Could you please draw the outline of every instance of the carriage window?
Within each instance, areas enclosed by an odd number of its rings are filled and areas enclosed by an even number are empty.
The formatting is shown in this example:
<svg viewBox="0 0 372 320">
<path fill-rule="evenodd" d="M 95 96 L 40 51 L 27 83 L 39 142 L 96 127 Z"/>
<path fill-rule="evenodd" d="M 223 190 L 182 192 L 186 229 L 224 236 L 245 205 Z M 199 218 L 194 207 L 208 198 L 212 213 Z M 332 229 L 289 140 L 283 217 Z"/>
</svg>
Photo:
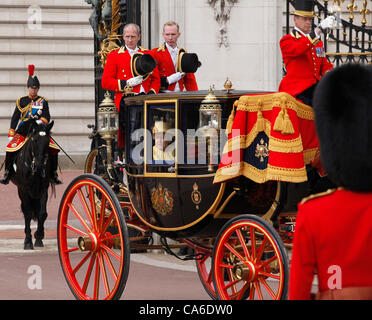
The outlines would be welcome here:
<svg viewBox="0 0 372 320">
<path fill-rule="evenodd" d="M 127 147 L 126 152 L 128 163 L 129 164 L 143 165 L 144 155 L 144 146 L 143 148 L 144 141 L 144 133 L 143 110 L 143 106 L 128 106 L 127 121 L 128 129 L 126 137 L 126 145 Z"/>
<path fill-rule="evenodd" d="M 205 174 L 209 174 L 216 171 L 220 161 L 221 143 L 224 143 L 222 136 L 223 136 L 224 130 L 219 131 L 212 131 L 216 134 L 212 136 L 204 134 L 206 133 L 199 128 L 200 124 L 199 117 L 200 101 L 182 101 L 181 99 L 179 108 L 180 112 L 180 123 L 179 128 L 184 138 L 183 152 L 180 156 L 178 170 L 178 174 L 182 175 Z M 181 160 L 181 156 L 183 156 L 183 163 Z"/>
<path fill-rule="evenodd" d="M 147 172 L 153 172 L 172 173 L 175 171 L 176 149 L 176 133 L 175 126 L 176 122 L 175 107 L 175 102 L 168 103 L 160 102 L 150 103 L 147 106 L 147 143 L 146 168 Z"/>
</svg>

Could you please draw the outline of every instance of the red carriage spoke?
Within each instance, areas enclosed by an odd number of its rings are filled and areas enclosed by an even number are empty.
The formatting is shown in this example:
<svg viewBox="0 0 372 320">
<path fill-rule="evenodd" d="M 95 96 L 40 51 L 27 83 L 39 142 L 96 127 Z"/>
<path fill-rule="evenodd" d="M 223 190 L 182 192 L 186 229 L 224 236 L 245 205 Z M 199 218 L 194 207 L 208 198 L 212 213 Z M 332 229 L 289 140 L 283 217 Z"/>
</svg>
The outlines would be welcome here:
<svg viewBox="0 0 372 320">
<path fill-rule="evenodd" d="M 89 235 L 85 232 L 81 231 L 81 230 L 74 227 L 68 224 L 64 224 L 63 227 L 83 236 L 87 236 Z"/>
<path fill-rule="evenodd" d="M 79 197 L 80 202 L 82 205 L 86 215 L 90 222 L 91 226 L 94 226 L 94 224 L 91 212 L 89 209 L 89 208 L 82 190 L 80 189 L 79 188 L 76 192 Z"/>
<path fill-rule="evenodd" d="M 82 267 L 92 254 L 91 252 L 88 252 L 86 255 L 77 266 L 73 269 L 71 273 L 74 275 L 75 275 L 77 271 L 79 271 L 81 267 Z M 76 248 L 77 250 L 80 248 Z M 74 251 L 76 251 L 75 249 Z M 71 250 L 70 252 L 72 252 Z"/>
<path fill-rule="evenodd" d="M 86 274 L 82 288 L 82 291 L 85 295 L 89 284 L 89 283 L 92 273 L 94 265 L 96 258 L 96 254 L 92 254 L 91 257 L 87 272 L 86 273 Z"/>
<path fill-rule="evenodd" d="M 84 227 L 87 231 L 89 233 L 93 232 L 92 231 L 92 230 L 87 224 L 75 207 L 73 204 L 69 203 L 68 206 L 72 211 Z"/>
</svg>

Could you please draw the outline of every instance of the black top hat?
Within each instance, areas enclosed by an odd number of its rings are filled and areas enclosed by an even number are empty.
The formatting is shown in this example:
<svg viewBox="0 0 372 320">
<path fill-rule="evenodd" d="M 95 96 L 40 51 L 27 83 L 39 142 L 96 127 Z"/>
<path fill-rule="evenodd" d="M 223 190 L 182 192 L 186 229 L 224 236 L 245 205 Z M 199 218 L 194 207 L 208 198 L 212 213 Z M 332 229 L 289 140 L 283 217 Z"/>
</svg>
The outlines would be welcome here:
<svg viewBox="0 0 372 320">
<path fill-rule="evenodd" d="M 305 17 L 313 17 L 314 15 L 314 1 L 312 0 L 296 0 L 295 3 L 295 10 L 292 14 Z"/>
<path fill-rule="evenodd" d="M 191 73 L 195 73 L 197 70 L 201 65 L 201 63 L 198 58 L 197 54 L 193 53 L 187 53 L 185 49 L 184 48 L 180 48 L 178 54 L 177 64 L 176 66 L 177 72 Z"/>
<path fill-rule="evenodd" d="M 35 66 L 33 65 L 29 65 L 28 67 L 29 75 L 27 83 L 27 87 L 35 87 L 40 88 L 40 83 L 37 77 L 32 75 L 34 75 Z"/>
<path fill-rule="evenodd" d="M 154 70 L 157 65 L 157 63 L 155 59 L 149 54 L 145 54 L 140 52 L 135 52 L 137 53 L 134 53 L 131 59 L 131 67 L 132 75 L 135 76 L 141 76 L 145 77 L 150 75 L 150 73 Z"/>
<path fill-rule="evenodd" d="M 327 73 L 317 86 L 314 95 L 313 103 L 316 127 L 320 144 L 321 161 L 330 179 L 338 186 L 354 191 L 372 191 L 372 66 L 353 64 L 348 64 L 337 68 Z"/>
</svg>

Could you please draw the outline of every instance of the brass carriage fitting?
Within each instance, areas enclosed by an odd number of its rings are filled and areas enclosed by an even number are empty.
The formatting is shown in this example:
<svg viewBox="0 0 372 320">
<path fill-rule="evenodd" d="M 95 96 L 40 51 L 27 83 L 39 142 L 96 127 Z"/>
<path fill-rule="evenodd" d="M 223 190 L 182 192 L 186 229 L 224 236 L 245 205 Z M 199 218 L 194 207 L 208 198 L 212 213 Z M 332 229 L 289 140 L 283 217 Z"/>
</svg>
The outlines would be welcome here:
<svg viewBox="0 0 372 320">
<path fill-rule="evenodd" d="M 230 79 L 229 78 L 228 76 L 224 84 L 224 87 L 227 93 L 231 93 L 229 92 L 235 89 L 232 89 L 232 83 Z"/>
<path fill-rule="evenodd" d="M 78 245 L 79 249 L 83 252 L 89 251 L 93 251 L 94 252 L 97 248 L 97 239 L 95 235 L 90 233 L 88 237 L 82 237 L 82 236 L 78 238 Z"/>
<path fill-rule="evenodd" d="M 254 264 L 249 261 L 245 262 L 246 263 L 235 265 L 233 268 L 233 273 L 236 279 L 239 280 L 243 280 L 243 279 L 249 282 L 253 281 L 255 279 L 256 275 L 256 269 L 254 265 Z"/>
</svg>

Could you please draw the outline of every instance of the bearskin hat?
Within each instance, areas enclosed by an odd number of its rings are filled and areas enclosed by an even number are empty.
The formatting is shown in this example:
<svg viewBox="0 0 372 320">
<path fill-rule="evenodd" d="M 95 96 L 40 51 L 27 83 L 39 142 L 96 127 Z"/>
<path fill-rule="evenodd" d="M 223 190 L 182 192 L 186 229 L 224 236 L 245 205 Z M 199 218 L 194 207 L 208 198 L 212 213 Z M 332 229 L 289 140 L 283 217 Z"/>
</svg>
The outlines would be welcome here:
<svg viewBox="0 0 372 320">
<path fill-rule="evenodd" d="M 320 145 L 321 161 L 329 177 L 337 186 L 354 191 L 361 192 L 372 191 L 372 66 L 356 64 L 348 64 L 336 68 L 325 75 L 318 85 L 314 93 L 313 103 L 316 127 Z"/>
</svg>

